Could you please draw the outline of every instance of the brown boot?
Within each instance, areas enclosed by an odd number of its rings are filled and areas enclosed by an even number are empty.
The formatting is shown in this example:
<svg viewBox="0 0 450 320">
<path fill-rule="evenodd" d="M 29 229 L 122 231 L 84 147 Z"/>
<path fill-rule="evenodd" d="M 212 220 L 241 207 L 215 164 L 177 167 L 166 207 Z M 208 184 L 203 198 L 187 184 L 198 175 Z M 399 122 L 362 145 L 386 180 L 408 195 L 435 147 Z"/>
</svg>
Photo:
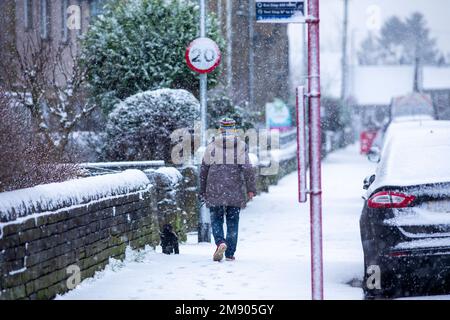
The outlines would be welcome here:
<svg viewBox="0 0 450 320">
<path fill-rule="evenodd" d="M 225 250 L 226 252 L 227 246 L 227 245 L 223 242 L 218 245 L 216 250 L 213 256 L 213 261 L 221 261 L 223 258 Z"/>
</svg>

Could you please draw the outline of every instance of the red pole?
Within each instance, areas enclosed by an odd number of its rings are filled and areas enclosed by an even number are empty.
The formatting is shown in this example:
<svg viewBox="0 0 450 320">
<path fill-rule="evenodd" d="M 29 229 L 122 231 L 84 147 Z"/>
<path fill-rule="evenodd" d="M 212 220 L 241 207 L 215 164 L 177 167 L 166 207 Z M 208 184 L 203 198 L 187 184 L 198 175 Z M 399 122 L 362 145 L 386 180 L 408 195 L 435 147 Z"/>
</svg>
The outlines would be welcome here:
<svg viewBox="0 0 450 320">
<path fill-rule="evenodd" d="M 310 210 L 311 236 L 311 268 L 312 300 L 323 300 L 323 266 L 322 243 L 322 226 L 321 173 L 321 137 L 320 114 L 320 56 L 319 33 L 319 0 L 308 0 L 308 58 L 309 116 L 310 140 Z"/>
<path fill-rule="evenodd" d="M 306 174 L 307 170 L 306 163 L 307 150 L 306 135 L 306 127 L 305 96 L 305 91 L 304 86 L 296 87 L 296 105 L 297 127 L 297 154 L 298 176 L 298 192 L 299 202 L 302 203 L 307 202 L 307 181 Z"/>
</svg>

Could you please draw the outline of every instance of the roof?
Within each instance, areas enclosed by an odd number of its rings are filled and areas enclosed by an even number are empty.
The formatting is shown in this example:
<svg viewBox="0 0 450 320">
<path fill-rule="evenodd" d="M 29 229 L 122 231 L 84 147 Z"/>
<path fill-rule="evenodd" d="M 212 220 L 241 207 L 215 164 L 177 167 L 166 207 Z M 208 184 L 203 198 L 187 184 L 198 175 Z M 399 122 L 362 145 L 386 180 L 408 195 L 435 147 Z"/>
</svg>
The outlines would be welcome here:
<svg viewBox="0 0 450 320">
<path fill-rule="evenodd" d="M 423 74 L 423 87 L 425 90 L 440 89 L 450 89 L 450 67 L 433 67 L 424 67 Z"/>
<path fill-rule="evenodd" d="M 401 96 L 411 93 L 413 88 L 414 72 L 414 66 L 410 65 L 391 65 L 387 66 L 381 65 L 375 65 L 373 66 L 354 66 L 350 73 L 349 92 L 358 105 L 389 105 L 392 98 L 396 96 Z M 442 89 L 450 89 L 450 67 L 439 67 L 425 66 L 423 69 L 423 90 Z"/>
</svg>

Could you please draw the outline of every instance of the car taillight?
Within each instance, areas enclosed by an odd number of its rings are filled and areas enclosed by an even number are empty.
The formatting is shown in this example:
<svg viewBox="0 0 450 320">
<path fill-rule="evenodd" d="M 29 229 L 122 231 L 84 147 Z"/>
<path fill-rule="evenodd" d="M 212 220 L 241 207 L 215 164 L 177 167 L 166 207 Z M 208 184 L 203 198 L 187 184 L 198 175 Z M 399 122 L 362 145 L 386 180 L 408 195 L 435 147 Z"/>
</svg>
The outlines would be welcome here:
<svg viewBox="0 0 450 320">
<path fill-rule="evenodd" d="M 415 198 L 415 196 L 403 194 L 403 193 L 387 191 L 381 191 L 383 192 L 378 192 L 371 197 L 368 201 L 368 207 L 373 208 L 403 208 L 409 206 Z"/>
</svg>

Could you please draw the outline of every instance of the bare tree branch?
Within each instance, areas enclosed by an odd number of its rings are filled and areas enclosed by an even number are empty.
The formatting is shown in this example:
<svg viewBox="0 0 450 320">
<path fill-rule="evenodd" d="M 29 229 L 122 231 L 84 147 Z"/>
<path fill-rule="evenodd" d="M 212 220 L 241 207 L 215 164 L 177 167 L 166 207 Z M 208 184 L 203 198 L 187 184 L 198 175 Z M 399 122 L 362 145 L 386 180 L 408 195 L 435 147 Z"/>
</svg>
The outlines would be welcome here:
<svg viewBox="0 0 450 320">
<path fill-rule="evenodd" d="M 33 126 L 36 131 L 43 135 L 48 144 L 56 149 L 62 154 L 67 146 L 70 134 L 80 122 L 90 116 L 96 105 L 90 105 L 86 92 L 85 79 L 86 71 L 84 67 L 79 64 L 79 54 L 72 42 L 65 44 L 42 40 L 37 33 L 26 37 L 19 48 L 15 47 L 13 60 L 9 63 L 0 61 L 0 72 L 6 75 L 8 91 L 12 94 L 20 105 L 29 109 L 32 119 Z"/>
</svg>

